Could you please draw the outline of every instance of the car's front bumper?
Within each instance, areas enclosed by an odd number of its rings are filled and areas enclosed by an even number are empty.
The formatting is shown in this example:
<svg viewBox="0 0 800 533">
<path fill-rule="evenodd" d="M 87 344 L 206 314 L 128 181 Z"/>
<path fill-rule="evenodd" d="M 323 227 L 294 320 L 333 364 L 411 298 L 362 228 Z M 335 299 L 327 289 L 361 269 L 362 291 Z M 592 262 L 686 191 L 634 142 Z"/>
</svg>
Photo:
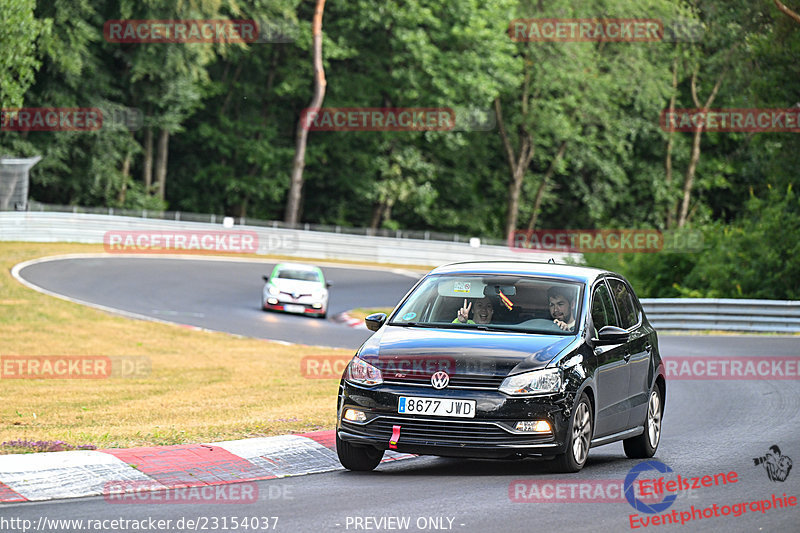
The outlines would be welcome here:
<svg viewBox="0 0 800 533">
<path fill-rule="evenodd" d="M 321 301 L 286 301 L 273 297 L 268 297 L 263 300 L 263 310 L 279 311 L 302 314 L 317 315 L 326 314 L 327 302 Z"/>
<path fill-rule="evenodd" d="M 379 449 L 393 449 L 399 452 L 456 457 L 498 458 L 518 456 L 548 456 L 564 453 L 570 403 L 562 394 L 543 397 L 514 398 L 494 390 L 447 389 L 440 390 L 424 387 L 384 384 L 371 388 L 358 386 L 342 380 L 338 412 L 337 433 L 342 440 L 356 444 L 369 445 Z M 399 396 L 469 399 L 477 401 L 475 418 L 460 418 L 401 414 L 397 413 Z M 517 421 L 545 420 L 550 423 L 551 431 L 546 433 L 519 432 L 513 429 Z M 359 423 L 351 422 L 342 418 L 346 408 L 355 408 L 365 413 L 367 421 Z M 398 432 L 399 436 L 394 446 L 390 442 Z"/>
</svg>

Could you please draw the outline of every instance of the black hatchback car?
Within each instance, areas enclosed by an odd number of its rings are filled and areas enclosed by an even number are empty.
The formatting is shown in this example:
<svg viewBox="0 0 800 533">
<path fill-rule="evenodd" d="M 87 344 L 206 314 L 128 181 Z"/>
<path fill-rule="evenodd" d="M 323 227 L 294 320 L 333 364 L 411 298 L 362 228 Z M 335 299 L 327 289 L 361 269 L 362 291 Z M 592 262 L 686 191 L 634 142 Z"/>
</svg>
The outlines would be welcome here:
<svg viewBox="0 0 800 533">
<path fill-rule="evenodd" d="M 590 448 L 622 440 L 628 458 L 652 458 L 659 443 L 666 388 L 664 368 L 658 349 L 657 337 L 628 281 L 613 272 L 575 266 L 522 262 L 471 262 L 440 266 L 421 279 L 390 315 L 376 314 L 366 318 L 368 327 L 377 332 L 362 345 L 345 370 L 339 388 L 336 437 L 338 456 L 345 469 L 370 471 L 378 465 L 387 449 L 416 454 L 473 458 L 554 457 L 559 471 L 576 472 L 584 466 Z"/>
</svg>

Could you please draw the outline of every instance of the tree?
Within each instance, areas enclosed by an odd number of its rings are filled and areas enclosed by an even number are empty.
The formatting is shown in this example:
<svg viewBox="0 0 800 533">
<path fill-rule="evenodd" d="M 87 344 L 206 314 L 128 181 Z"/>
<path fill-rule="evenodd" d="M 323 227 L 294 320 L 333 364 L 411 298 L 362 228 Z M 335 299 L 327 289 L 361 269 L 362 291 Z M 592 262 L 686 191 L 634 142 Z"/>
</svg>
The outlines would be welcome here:
<svg viewBox="0 0 800 533">
<path fill-rule="evenodd" d="M 47 39 L 51 30 L 51 21 L 34 18 L 35 0 L 3 0 L 3 16 L 0 20 L 0 77 L 0 109 L 4 110 L 23 106 L 25 93 L 34 81 L 34 75 L 41 65 L 41 41 Z"/>
<path fill-rule="evenodd" d="M 663 73 L 671 58 L 669 48 L 662 43 L 602 42 L 518 42 L 515 57 L 521 67 L 519 76 L 499 98 L 497 108 L 502 110 L 500 133 L 511 178 L 508 182 L 505 234 L 517 230 L 519 214 L 526 214 L 530 229 L 544 216 L 560 227 L 565 227 L 564 220 L 574 220 L 582 227 L 606 223 L 619 212 L 617 205 L 638 205 L 631 198 L 632 182 L 651 188 L 640 176 L 652 176 L 652 169 L 644 173 L 637 166 L 654 166 L 656 161 L 637 160 L 637 145 L 648 145 L 651 138 L 660 136 L 655 121 L 669 93 L 669 81 Z M 522 4 L 517 16 L 528 19 L 534 12 L 536 18 L 636 17 L 649 18 L 660 15 L 665 21 L 677 17 L 680 12 L 672 3 L 660 0 L 644 2 L 613 0 L 593 6 L 598 11 L 587 11 L 585 2 L 574 1 L 545 6 L 541 3 Z M 650 218 L 646 207 L 641 217 L 629 216 L 633 220 Z M 551 188 L 560 190 L 559 195 L 549 195 Z M 546 198 L 553 201 L 542 213 Z"/>
<path fill-rule="evenodd" d="M 296 136 L 296 153 L 293 162 L 290 186 L 286 208 L 285 221 L 294 225 L 298 220 L 303 179 L 303 170 L 305 166 L 305 155 L 308 132 L 308 126 L 302 119 L 298 122 Z M 324 10 L 325 0 L 317 0 L 312 27 L 313 43 L 314 89 L 314 95 L 308 109 L 313 113 L 319 110 L 325 95 L 326 83 L 322 57 L 322 21 Z"/>
</svg>

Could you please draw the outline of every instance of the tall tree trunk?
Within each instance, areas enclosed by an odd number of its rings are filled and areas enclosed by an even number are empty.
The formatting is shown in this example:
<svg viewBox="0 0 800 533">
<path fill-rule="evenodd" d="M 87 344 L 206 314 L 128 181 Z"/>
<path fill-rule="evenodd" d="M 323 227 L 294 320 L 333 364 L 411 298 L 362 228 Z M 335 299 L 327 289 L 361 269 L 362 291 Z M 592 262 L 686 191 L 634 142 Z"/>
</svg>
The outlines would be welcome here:
<svg viewBox="0 0 800 533">
<path fill-rule="evenodd" d="M 542 200 L 548 184 L 554 173 L 557 164 L 563 157 L 565 153 L 567 145 L 567 141 L 562 141 L 562 143 L 548 170 L 539 185 L 535 198 L 532 215 L 528 227 L 529 231 L 533 230 L 536 224 Z"/>
<path fill-rule="evenodd" d="M 672 155 L 674 140 L 674 132 L 670 130 L 668 133 L 668 139 L 665 163 L 665 180 L 667 187 L 668 204 L 665 225 L 666 229 L 670 229 L 674 223 L 674 212 L 676 208 L 675 203 L 672 199 Z M 677 94 L 678 68 L 678 58 L 676 57 L 673 62 L 672 75 L 672 93 L 669 104 L 669 116 L 673 116 Z"/>
<path fill-rule="evenodd" d="M 308 132 L 307 126 L 300 120 L 297 125 L 296 140 L 296 153 L 294 158 L 290 185 L 285 214 L 285 222 L 293 224 L 298 223 L 303 182 L 303 172 L 305 164 L 305 155 Z M 323 102 L 326 88 L 326 83 L 322 59 L 322 22 L 325 0 L 317 0 L 312 26 L 313 46 L 313 60 L 315 75 L 314 94 L 309 107 L 312 111 L 318 110 Z"/>
<path fill-rule="evenodd" d="M 369 228 L 373 231 L 377 229 L 383 217 L 383 213 L 385 206 L 385 204 L 382 200 L 374 206 L 372 217 Z"/>
<path fill-rule="evenodd" d="M 683 228 L 688 219 L 689 205 L 698 162 L 700 157 L 701 148 L 700 150 L 703 126 L 699 125 L 695 131 L 690 161 L 685 177 L 683 189 L 683 196 L 678 221 L 678 228 Z M 701 108 L 702 113 L 706 113 L 712 104 L 718 92 L 722 82 L 727 72 L 727 66 L 720 75 L 716 82 L 714 87 L 705 104 L 701 106 L 697 92 L 697 88 L 696 84 L 698 69 L 695 68 L 691 80 L 691 91 L 694 103 L 697 108 Z M 733 50 L 732 48 L 728 55 L 729 58 Z"/>
<path fill-rule="evenodd" d="M 498 122 L 498 126 L 507 157 L 511 179 L 509 184 L 508 195 L 506 230 L 506 235 L 510 238 L 517 225 L 517 221 L 520 191 L 524 177 L 533 155 L 532 138 L 523 125 L 519 127 L 520 144 L 520 152 L 517 156 L 505 129 L 499 98 L 495 98 L 494 104 Z"/>
<path fill-rule="evenodd" d="M 152 129 L 149 125 L 145 130 L 144 147 L 145 151 L 143 165 L 143 174 L 142 178 L 145 188 L 145 193 L 149 195 L 152 182 L 153 156 L 153 136 Z"/>
<path fill-rule="evenodd" d="M 162 129 L 159 136 L 156 160 L 156 179 L 158 188 L 157 193 L 159 199 L 163 201 L 165 197 L 165 191 L 167 167 L 168 153 L 169 132 L 165 129 Z"/>
<path fill-rule="evenodd" d="M 126 197 L 127 187 L 128 181 L 130 174 L 131 157 L 131 153 L 127 152 L 125 157 L 123 161 L 122 170 L 121 170 L 123 177 L 122 185 L 119 191 L 117 199 L 119 205 L 121 208 L 124 204 Z"/>
<path fill-rule="evenodd" d="M 506 237 L 510 238 L 517 225 L 520 192 L 524 178 L 533 155 L 534 146 L 532 136 L 525 125 L 529 109 L 529 98 L 531 71 L 528 67 L 528 54 L 526 49 L 523 53 L 523 59 L 525 66 L 525 72 L 521 95 L 521 111 L 522 119 L 517 132 L 520 146 L 518 155 L 516 154 L 506 131 L 499 98 L 495 98 L 494 105 L 497 118 L 499 131 L 506 154 L 512 181 L 509 182 L 506 228 Z"/>
<path fill-rule="evenodd" d="M 683 196 L 678 221 L 678 227 L 682 228 L 686 223 L 692 189 L 701 150 L 700 148 L 703 128 L 699 125 L 694 134 L 690 163 L 689 163 L 684 181 L 683 192 Z"/>
</svg>

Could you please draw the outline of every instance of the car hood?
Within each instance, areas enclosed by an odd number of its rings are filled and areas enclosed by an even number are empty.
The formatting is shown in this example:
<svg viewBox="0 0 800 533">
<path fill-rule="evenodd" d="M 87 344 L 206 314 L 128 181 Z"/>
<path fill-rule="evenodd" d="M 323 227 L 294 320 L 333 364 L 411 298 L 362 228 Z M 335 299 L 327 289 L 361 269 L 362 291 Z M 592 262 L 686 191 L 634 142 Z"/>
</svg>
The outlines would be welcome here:
<svg viewBox="0 0 800 533">
<path fill-rule="evenodd" d="M 427 367 L 426 360 L 440 361 L 478 375 L 508 375 L 543 368 L 570 345 L 580 341 L 574 336 L 547 335 L 526 333 L 484 331 L 465 329 L 440 329 L 394 326 L 384 326 L 364 343 L 359 353 L 360 357 L 374 364 L 376 359 L 384 367 L 408 365 L 420 360 L 424 361 L 422 366 Z"/>
</svg>

